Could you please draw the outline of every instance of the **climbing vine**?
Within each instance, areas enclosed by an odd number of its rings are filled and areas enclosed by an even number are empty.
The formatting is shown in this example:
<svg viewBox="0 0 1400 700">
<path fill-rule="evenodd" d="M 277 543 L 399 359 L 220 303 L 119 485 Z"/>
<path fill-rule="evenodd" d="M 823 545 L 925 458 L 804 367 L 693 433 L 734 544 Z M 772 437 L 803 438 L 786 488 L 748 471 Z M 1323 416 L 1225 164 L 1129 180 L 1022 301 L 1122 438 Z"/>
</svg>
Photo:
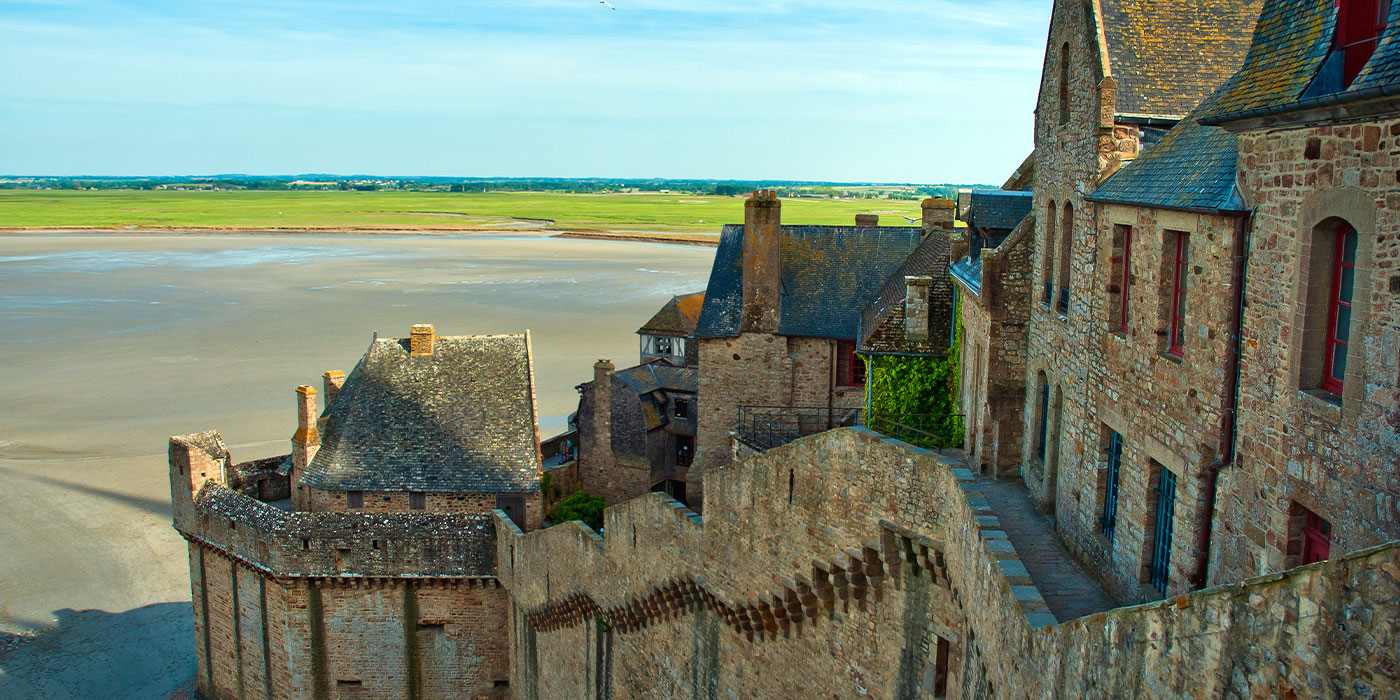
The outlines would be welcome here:
<svg viewBox="0 0 1400 700">
<path fill-rule="evenodd" d="M 937 437 L 931 439 L 913 432 L 891 436 L 928 447 L 956 447 L 961 445 L 963 437 L 963 423 L 958 411 L 959 361 L 962 333 L 960 328 L 946 357 L 877 355 L 865 357 L 870 393 L 870 427 L 888 434 L 901 431 L 899 426 L 908 426 Z"/>
</svg>

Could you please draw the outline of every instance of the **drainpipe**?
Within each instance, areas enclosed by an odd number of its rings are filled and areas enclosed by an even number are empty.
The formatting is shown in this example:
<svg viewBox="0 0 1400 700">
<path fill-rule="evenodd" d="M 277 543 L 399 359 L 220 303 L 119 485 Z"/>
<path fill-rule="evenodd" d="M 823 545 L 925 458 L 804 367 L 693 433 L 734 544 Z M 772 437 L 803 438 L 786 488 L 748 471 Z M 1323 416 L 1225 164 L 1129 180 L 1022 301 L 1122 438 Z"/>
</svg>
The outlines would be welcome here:
<svg viewBox="0 0 1400 700">
<path fill-rule="evenodd" d="M 1221 455 L 1206 468 L 1206 503 L 1202 510 L 1196 569 L 1192 582 L 1193 588 L 1199 591 L 1207 586 L 1213 523 L 1218 492 L 1219 471 L 1235 462 L 1238 427 L 1238 403 L 1241 345 L 1249 238 L 1252 232 L 1251 216 L 1237 218 L 1233 240 L 1233 253 L 1232 286 L 1235 291 L 1230 348 L 1227 358 L 1225 394 L 1227 401 L 1221 420 Z"/>
</svg>

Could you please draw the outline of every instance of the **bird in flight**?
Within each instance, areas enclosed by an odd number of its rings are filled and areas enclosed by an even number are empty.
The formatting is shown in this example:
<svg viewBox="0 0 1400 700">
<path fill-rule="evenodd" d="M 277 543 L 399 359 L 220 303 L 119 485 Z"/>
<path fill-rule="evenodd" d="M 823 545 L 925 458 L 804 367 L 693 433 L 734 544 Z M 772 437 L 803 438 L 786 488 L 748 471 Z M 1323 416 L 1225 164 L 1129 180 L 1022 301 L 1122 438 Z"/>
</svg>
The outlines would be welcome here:
<svg viewBox="0 0 1400 700">
<path fill-rule="evenodd" d="M 910 224 L 922 222 L 920 218 L 911 217 L 902 215 L 902 218 L 905 218 Z"/>
<path fill-rule="evenodd" d="M 610 4 L 607 0 L 599 0 L 600 3 L 615 11 L 616 9 L 615 7 Z"/>
</svg>

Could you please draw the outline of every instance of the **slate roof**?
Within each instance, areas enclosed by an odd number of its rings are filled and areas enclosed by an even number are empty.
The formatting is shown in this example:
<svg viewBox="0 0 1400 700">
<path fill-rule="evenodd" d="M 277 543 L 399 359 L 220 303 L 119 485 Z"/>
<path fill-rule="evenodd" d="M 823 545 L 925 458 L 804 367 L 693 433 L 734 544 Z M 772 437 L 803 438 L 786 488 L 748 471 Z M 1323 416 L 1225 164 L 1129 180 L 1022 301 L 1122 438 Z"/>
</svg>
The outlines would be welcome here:
<svg viewBox="0 0 1400 700">
<path fill-rule="evenodd" d="M 872 352 L 899 352 L 945 354 L 951 344 L 951 308 L 941 309 L 937 307 L 944 294 L 930 293 L 930 316 L 939 317 L 946 313 L 948 318 L 933 322 L 928 342 L 913 344 L 905 335 L 905 300 L 907 293 L 906 276 L 933 275 L 935 282 L 931 292 L 941 285 L 949 284 L 943 272 L 949 253 L 949 243 L 946 235 L 935 233 L 926 236 L 920 244 L 888 278 L 876 296 L 861 312 L 861 350 Z"/>
<path fill-rule="evenodd" d="M 1204 102 L 1196 111 L 1173 127 L 1159 143 L 1124 166 L 1086 199 L 1097 202 L 1152 206 L 1157 208 L 1236 212 L 1247 211 L 1236 186 L 1237 142 L 1235 135 L 1220 128 L 1199 124 L 1196 118 L 1214 108 L 1216 99 L 1231 87 L 1233 80 Z"/>
<path fill-rule="evenodd" d="M 647 394 L 657 390 L 696 393 L 698 386 L 698 372 L 694 369 L 674 366 L 659 360 L 616 372 L 612 375 L 639 394 Z"/>
<path fill-rule="evenodd" d="M 539 467 L 532 371 L 526 335 L 439 337 L 435 339 L 433 356 L 410 357 L 407 339 L 379 339 L 374 341 L 325 412 L 326 426 L 322 442 L 302 481 L 321 490 L 404 491 L 471 493 L 522 493 L 539 491 Z"/>
<path fill-rule="evenodd" d="M 1272 0 L 1264 10 L 1258 22 L 1249 54 L 1235 79 L 1209 112 L 1200 117 L 1207 123 L 1221 123 L 1242 112 L 1285 106 L 1298 101 L 1318 73 L 1329 53 L 1333 40 L 1336 16 L 1333 0 Z M 1394 3 L 1386 29 L 1371 60 L 1354 82 L 1342 95 L 1367 89 L 1400 84 L 1400 3 Z"/>
<path fill-rule="evenodd" d="M 1188 113 L 1238 68 L 1248 49 L 1251 30 L 1260 10 L 1261 0 L 1101 0 L 1103 28 L 1113 75 L 1117 81 L 1116 112 L 1121 115 L 1180 117 Z"/>
<path fill-rule="evenodd" d="M 693 336 L 703 304 L 704 291 L 686 295 L 674 297 L 644 325 L 639 329 L 637 333 L 668 335 Z"/>
<path fill-rule="evenodd" d="M 856 340 L 861 311 L 921 241 L 921 227 L 866 227 L 785 225 L 781 227 L 782 294 L 779 330 L 782 335 Z M 697 338 L 737 337 L 742 300 L 743 225 L 726 225 L 722 232 L 696 333 Z"/>
<path fill-rule="evenodd" d="M 1033 191 L 974 190 L 972 194 L 971 211 L 969 224 L 984 229 L 989 228 L 1011 230 L 1030 212 L 1033 204 Z"/>
</svg>

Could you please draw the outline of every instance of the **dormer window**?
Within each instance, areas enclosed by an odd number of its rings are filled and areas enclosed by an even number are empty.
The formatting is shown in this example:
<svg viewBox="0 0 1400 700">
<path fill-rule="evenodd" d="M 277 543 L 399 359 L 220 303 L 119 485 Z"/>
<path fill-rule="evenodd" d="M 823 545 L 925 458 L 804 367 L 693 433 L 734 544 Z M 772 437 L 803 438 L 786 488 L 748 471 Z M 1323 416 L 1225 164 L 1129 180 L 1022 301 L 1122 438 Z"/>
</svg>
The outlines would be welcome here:
<svg viewBox="0 0 1400 700">
<path fill-rule="evenodd" d="M 1392 0 L 1337 0 L 1338 17 L 1335 38 L 1335 50 L 1342 54 L 1342 89 L 1350 86 L 1372 56 L 1389 17 Z"/>
<path fill-rule="evenodd" d="M 681 357 L 685 355 L 685 338 L 669 336 L 649 335 L 641 335 L 642 352 L 643 356 L 653 356 L 657 355 L 671 357 Z"/>
</svg>

